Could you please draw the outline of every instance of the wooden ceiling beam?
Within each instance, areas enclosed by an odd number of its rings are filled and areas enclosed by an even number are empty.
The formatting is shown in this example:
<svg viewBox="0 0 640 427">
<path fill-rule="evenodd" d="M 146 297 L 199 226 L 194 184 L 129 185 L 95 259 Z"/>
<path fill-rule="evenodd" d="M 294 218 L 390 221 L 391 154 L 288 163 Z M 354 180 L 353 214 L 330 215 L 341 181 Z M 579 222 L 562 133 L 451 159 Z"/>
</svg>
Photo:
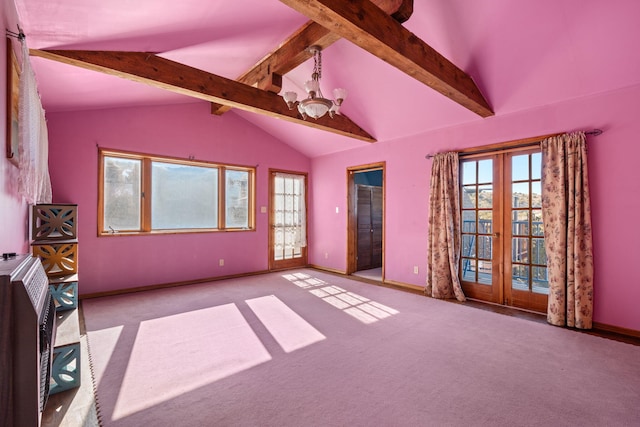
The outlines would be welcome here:
<svg viewBox="0 0 640 427">
<path fill-rule="evenodd" d="M 368 0 L 279 0 L 283 3 L 291 7 L 314 21 L 387 62 L 470 110 L 483 117 L 495 115 L 470 76 L 456 66 Z"/>
<path fill-rule="evenodd" d="M 268 54 L 250 69 L 235 80 L 250 85 L 255 85 L 266 90 L 272 90 L 262 85 L 264 81 L 270 82 L 272 74 L 279 74 L 280 78 L 300 65 L 313 56 L 307 49 L 314 45 L 326 48 L 341 38 L 339 35 L 333 33 L 328 29 L 313 21 L 309 21 L 300 28 L 284 41 L 274 50 Z M 413 0 L 372 0 L 375 4 L 397 21 L 402 23 L 409 19 L 413 11 Z M 230 107 L 212 103 L 212 114 L 220 115 L 228 111 Z M 274 86 L 272 91 L 278 93 L 282 88 Z"/>
<path fill-rule="evenodd" d="M 274 93 L 250 86 L 160 57 L 152 53 L 138 52 L 60 50 L 32 50 L 29 54 L 36 56 L 134 81 L 180 94 L 226 105 L 243 110 L 296 123 L 368 142 L 375 142 L 374 138 L 344 115 L 337 115 L 332 119 L 327 115 L 315 120 L 306 121 L 299 117 L 297 110 L 289 110 L 281 97 Z"/>
</svg>

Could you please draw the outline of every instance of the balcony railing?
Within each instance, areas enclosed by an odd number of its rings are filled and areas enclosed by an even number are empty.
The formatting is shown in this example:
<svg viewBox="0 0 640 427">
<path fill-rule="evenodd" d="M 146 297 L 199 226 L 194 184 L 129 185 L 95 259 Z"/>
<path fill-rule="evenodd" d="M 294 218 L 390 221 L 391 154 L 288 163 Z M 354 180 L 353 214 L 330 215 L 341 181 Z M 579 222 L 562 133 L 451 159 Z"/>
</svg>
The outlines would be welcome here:
<svg viewBox="0 0 640 427">
<path fill-rule="evenodd" d="M 544 245 L 544 238 L 542 234 L 543 226 L 542 221 L 512 221 L 512 227 L 516 238 L 520 235 L 520 239 L 514 239 L 512 246 L 512 261 L 517 265 L 529 265 L 529 261 L 534 260 L 533 265 L 543 267 L 531 269 L 531 281 L 536 292 L 543 293 L 548 286 L 548 279 L 546 266 L 546 251 Z M 491 284 L 491 263 L 493 251 L 492 238 L 478 239 L 476 248 L 476 236 L 488 236 L 492 237 L 493 233 L 492 229 L 493 221 L 486 219 L 478 219 L 476 229 L 476 220 L 466 220 L 462 222 L 462 234 L 471 237 L 463 240 L 462 255 L 463 279 L 470 273 L 478 272 L 478 283 Z M 517 273 L 515 268 L 512 280 L 513 287 L 519 289 L 529 289 L 529 277 Z M 528 226 L 532 227 L 534 242 L 529 242 Z M 539 235 L 539 239 L 534 235 Z"/>
</svg>

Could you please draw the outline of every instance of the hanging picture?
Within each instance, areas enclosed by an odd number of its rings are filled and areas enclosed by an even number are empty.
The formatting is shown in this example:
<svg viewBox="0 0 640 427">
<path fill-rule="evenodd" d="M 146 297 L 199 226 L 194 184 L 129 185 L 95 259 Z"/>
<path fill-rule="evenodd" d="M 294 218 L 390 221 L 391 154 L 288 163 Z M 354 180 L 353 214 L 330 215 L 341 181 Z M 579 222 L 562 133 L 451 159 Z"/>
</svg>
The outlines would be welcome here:
<svg viewBox="0 0 640 427">
<path fill-rule="evenodd" d="M 7 57 L 6 61 L 7 65 L 7 104 L 6 113 L 7 117 L 6 136 L 6 155 L 8 159 L 17 166 L 19 162 L 18 157 L 18 131 L 19 127 L 18 116 L 19 86 L 19 67 L 11 40 L 7 38 Z"/>
</svg>

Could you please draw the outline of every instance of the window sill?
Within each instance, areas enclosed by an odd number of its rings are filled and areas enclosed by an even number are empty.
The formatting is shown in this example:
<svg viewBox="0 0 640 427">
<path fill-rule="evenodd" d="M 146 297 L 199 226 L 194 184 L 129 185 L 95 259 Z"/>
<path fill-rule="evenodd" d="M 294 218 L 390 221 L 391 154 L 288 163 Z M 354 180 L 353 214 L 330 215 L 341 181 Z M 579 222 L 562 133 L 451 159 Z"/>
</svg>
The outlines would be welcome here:
<svg viewBox="0 0 640 427">
<path fill-rule="evenodd" d="M 138 231 L 114 231 L 116 232 L 107 231 L 99 232 L 97 237 L 136 236 L 162 235 L 179 234 L 196 234 L 215 233 L 238 232 L 249 232 L 256 231 L 255 227 L 253 228 L 221 229 L 191 229 L 169 230 Z"/>
</svg>

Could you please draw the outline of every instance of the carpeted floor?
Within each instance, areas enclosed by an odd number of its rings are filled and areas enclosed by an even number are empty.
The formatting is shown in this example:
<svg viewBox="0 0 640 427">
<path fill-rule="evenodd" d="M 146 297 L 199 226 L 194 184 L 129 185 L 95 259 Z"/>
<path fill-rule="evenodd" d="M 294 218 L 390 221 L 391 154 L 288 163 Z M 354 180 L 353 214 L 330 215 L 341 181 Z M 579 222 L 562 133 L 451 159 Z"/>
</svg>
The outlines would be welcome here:
<svg viewBox="0 0 640 427">
<path fill-rule="evenodd" d="M 82 301 L 102 426 L 162 426 L 467 426 L 471 425 L 504 426 L 621 426 L 640 425 L 640 347 L 368 284 L 313 270 L 300 270 Z"/>
</svg>

